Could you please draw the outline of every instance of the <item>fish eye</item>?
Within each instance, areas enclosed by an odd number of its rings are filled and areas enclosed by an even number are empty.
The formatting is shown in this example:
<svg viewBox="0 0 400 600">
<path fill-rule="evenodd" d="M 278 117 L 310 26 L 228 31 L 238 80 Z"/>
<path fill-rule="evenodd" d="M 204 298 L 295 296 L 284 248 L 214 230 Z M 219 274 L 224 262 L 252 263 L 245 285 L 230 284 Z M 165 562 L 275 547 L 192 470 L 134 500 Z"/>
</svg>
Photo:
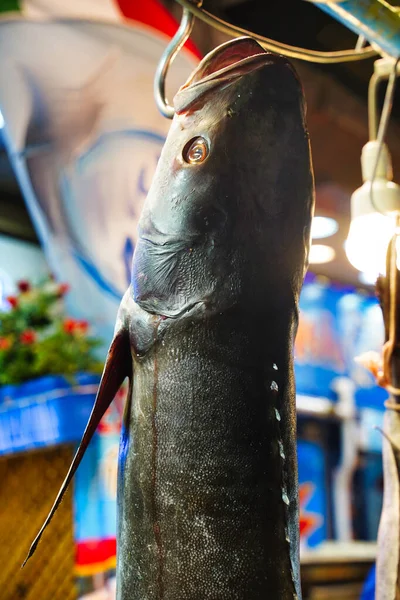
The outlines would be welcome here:
<svg viewBox="0 0 400 600">
<path fill-rule="evenodd" d="M 199 136 L 194 138 L 193 138 L 186 143 L 183 150 L 183 159 L 189 164 L 199 164 L 203 162 L 207 157 L 209 153 L 209 149 L 207 141 L 203 137 Z"/>
</svg>

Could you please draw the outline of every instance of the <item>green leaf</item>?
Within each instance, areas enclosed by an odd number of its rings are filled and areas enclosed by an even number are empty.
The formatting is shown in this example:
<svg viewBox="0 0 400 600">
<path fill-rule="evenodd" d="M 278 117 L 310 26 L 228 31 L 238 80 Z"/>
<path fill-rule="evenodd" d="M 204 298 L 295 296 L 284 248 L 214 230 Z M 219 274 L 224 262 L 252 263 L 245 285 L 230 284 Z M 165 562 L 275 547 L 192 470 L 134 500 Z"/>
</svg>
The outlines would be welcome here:
<svg viewBox="0 0 400 600">
<path fill-rule="evenodd" d="M 94 356 L 94 350 L 102 344 L 99 339 L 88 337 L 85 325 L 70 319 L 67 327 L 62 301 L 57 284 L 45 282 L 43 284 L 20 294 L 16 299 L 16 306 L 8 312 L 0 312 L 0 385 L 21 383 L 30 379 L 47 375 L 63 375 L 72 380 L 75 374 L 80 371 L 95 373 L 102 373 L 103 364 Z"/>
<path fill-rule="evenodd" d="M 17 11 L 19 12 L 21 11 L 20 4 L 19 0 L 0 0 L 0 13 L 3 12 Z"/>
</svg>

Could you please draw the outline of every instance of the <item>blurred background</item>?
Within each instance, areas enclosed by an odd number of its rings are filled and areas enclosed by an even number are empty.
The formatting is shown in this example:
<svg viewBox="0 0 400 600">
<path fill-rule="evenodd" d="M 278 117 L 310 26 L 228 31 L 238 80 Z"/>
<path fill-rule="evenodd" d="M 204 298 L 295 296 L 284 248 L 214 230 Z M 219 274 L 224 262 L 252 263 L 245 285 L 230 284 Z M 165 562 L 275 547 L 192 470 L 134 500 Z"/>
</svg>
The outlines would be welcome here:
<svg viewBox="0 0 400 600">
<path fill-rule="evenodd" d="M 115 505 L 118 440 L 125 390 L 121 392 L 101 423 L 73 485 L 33 558 L 22 572 L 19 567 L 61 484 L 93 404 L 104 356 L 112 336 L 117 308 L 130 279 L 130 265 L 136 241 L 136 224 L 170 123 L 157 112 L 153 96 L 153 78 L 159 60 L 180 19 L 181 9 L 175 1 L 147 0 L 0 0 L 0 371 L 0 600 L 115 599 Z M 381 435 L 374 427 L 382 424 L 386 393 L 354 358 L 368 351 L 380 352 L 384 339 L 382 316 L 373 288 L 377 274 L 374 269 L 357 270 L 348 261 L 344 246 L 350 229 L 350 196 L 362 183 L 360 155 L 368 138 L 368 85 L 374 66 L 374 58 L 361 61 L 328 65 L 294 61 L 304 87 L 316 182 L 316 206 L 310 267 L 300 301 L 300 322 L 295 351 L 296 359 L 302 577 L 305 599 L 359 598 L 365 578 L 374 562 L 383 488 Z M 357 35 L 308 1 L 298 0 L 211 0 L 204 4 L 212 13 L 249 30 L 289 44 L 326 51 L 355 48 Z M 201 22 L 196 22 L 191 39 L 174 63 L 167 77 L 167 98 L 182 85 L 202 55 L 229 38 Z M 400 102 L 396 94 L 387 138 L 396 180 L 400 179 Z M 383 101 L 384 89 L 378 91 L 378 105 Z"/>
</svg>

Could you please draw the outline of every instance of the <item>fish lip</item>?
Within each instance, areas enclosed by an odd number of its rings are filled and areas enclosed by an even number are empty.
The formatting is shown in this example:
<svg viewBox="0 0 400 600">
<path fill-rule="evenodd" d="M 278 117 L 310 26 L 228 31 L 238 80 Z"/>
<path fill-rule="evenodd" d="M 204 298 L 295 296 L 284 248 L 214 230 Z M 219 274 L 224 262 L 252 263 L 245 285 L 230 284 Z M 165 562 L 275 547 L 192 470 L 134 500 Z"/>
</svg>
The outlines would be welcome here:
<svg viewBox="0 0 400 600">
<path fill-rule="evenodd" d="M 195 233 L 191 234 L 187 232 L 169 233 L 163 231 L 156 226 L 151 218 L 150 218 L 144 226 L 139 225 L 138 232 L 138 241 L 142 241 L 150 244 L 156 247 L 174 246 L 177 247 L 181 246 L 183 247 L 188 244 L 192 244 L 199 238 L 199 234 Z"/>
<path fill-rule="evenodd" d="M 218 91 L 228 87 L 244 77 L 268 65 L 274 65 L 283 69 L 290 69 L 298 80 L 297 74 L 289 61 L 283 56 L 265 51 L 259 43 L 250 37 L 242 37 L 227 42 L 219 46 L 203 59 L 184 85 L 180 88 L 174 98 L 174 108 L 177 115 L 190 114 L 201 108 L 209 102 L 210 96 L 215 96 Z"/>
<path fill-rule="evenodd" d="M 141 235 L 140 240 L 144 241 L 156 247 L 161 247 L 172 246 L 176 247 L 189 245 L 195 241 L 200 236 L 194 236 L 190 237 L 188 236 L 184 238 L 175 238 L 168 235 L 164 234 L 166 239 L 161 240 L 159 239 L 154 239 L 154 236 L 148 235 Z M 163 234 L 159 233 L 160 238 Z"/>
<path fill-rule="evenodd" d="M 236 62 L 234 64 L 224 67 L 193 83 L 188 82 L 188 83 L 181 87 L 181 92 L 182 91 L 188 88 L 194 89 L 200 87 L 209 82 L 213 82 L 224 79 L 232 79 L 237 78 L 256 70 L 258 68 L 269 62 L 274 62 L 269 59 L 269 55 L 265 54 L 259 54 L 259 55 L 246 58 Z"/>
<path fill-rule="evenodd" d="M 145 306 L 147 300 L 142 300 L 138 299 L 140 300 L 136 300 L 137 304 L 142 308 L 155 316 L 160 317 L 164 321 L 171 320 L 175 320 L 180 318 L 184 316 L 190 317 L 194 314 L 201 305 L 203 307 L 203 311 L 207 309 L 207 304 L 205 300 L 201 300 L 191 303 L 187 305 L 178 312 L 164 311 L 161 315 L 161 313 L 156 312 L 156 309 L 150 310 Z"/>
<path fill-rule="evenodd" d="M 201 306 L 205 309 L 206 308 L 206 304 L 204 300 L 200 300 L 200 301 L 193 302 L 189 304 L 176 314 L 163 315 L 167 318 L 173 319 L 177 319 L 183 316 L 191 316 L 194 311 L 200 306 Z"/>
<path fill-rule="evenodd" d="M 253 71 L 268 63 L 279 63 L 286 66 L 290 66 L 289 61 L 281 55 L 268 52 L 264 50 L 260 44 L 253 39 L 248 37 L 241 37 L 227 42 L 217 47 L 204 58 L 187 81 L 180 89 L 180 92 L 188 88 L 195 88 L 206 83 L 220 79 L 240 77 Z"/>
</svg>

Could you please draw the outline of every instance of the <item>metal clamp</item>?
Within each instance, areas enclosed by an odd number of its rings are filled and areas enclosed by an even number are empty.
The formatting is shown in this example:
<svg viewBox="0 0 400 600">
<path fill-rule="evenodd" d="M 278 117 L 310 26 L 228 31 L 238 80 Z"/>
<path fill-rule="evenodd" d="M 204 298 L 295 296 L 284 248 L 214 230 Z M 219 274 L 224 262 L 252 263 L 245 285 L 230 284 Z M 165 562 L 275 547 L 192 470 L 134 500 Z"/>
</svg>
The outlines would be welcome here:
<svg viewBox="0 0 400 600">
<path fill-rule="evenodd" d="M 397 76 L 400 76 L 400 66 L 399 61 L 386 57 L 375 61 L 374 66 L 374 72 L 370 80 L 368 92 L 368 110 L 369 132 L 369 139 L 373 140 L 377 139 L 379 122 L 378 124 L 377 95 L 379 85 L 384 81 L 394 77 L 393 71 L 397 70 Z"/>
<path fill-rule="evenodd" d="M 165 84 L 167 72 L 171 64 L 186 42 L 189 37 L 192 30 L 195 18 L 188 8 L 184 8 L 181 21 L 179 28 L 165 50 L 158 65 L 155 75 L 154 82 L 154 94 L 157 107 L 163 116 L 167 118 L 172 119 L 174 115 L 174 110 L 167 100 L 165 92 Z"/>
</svg>

